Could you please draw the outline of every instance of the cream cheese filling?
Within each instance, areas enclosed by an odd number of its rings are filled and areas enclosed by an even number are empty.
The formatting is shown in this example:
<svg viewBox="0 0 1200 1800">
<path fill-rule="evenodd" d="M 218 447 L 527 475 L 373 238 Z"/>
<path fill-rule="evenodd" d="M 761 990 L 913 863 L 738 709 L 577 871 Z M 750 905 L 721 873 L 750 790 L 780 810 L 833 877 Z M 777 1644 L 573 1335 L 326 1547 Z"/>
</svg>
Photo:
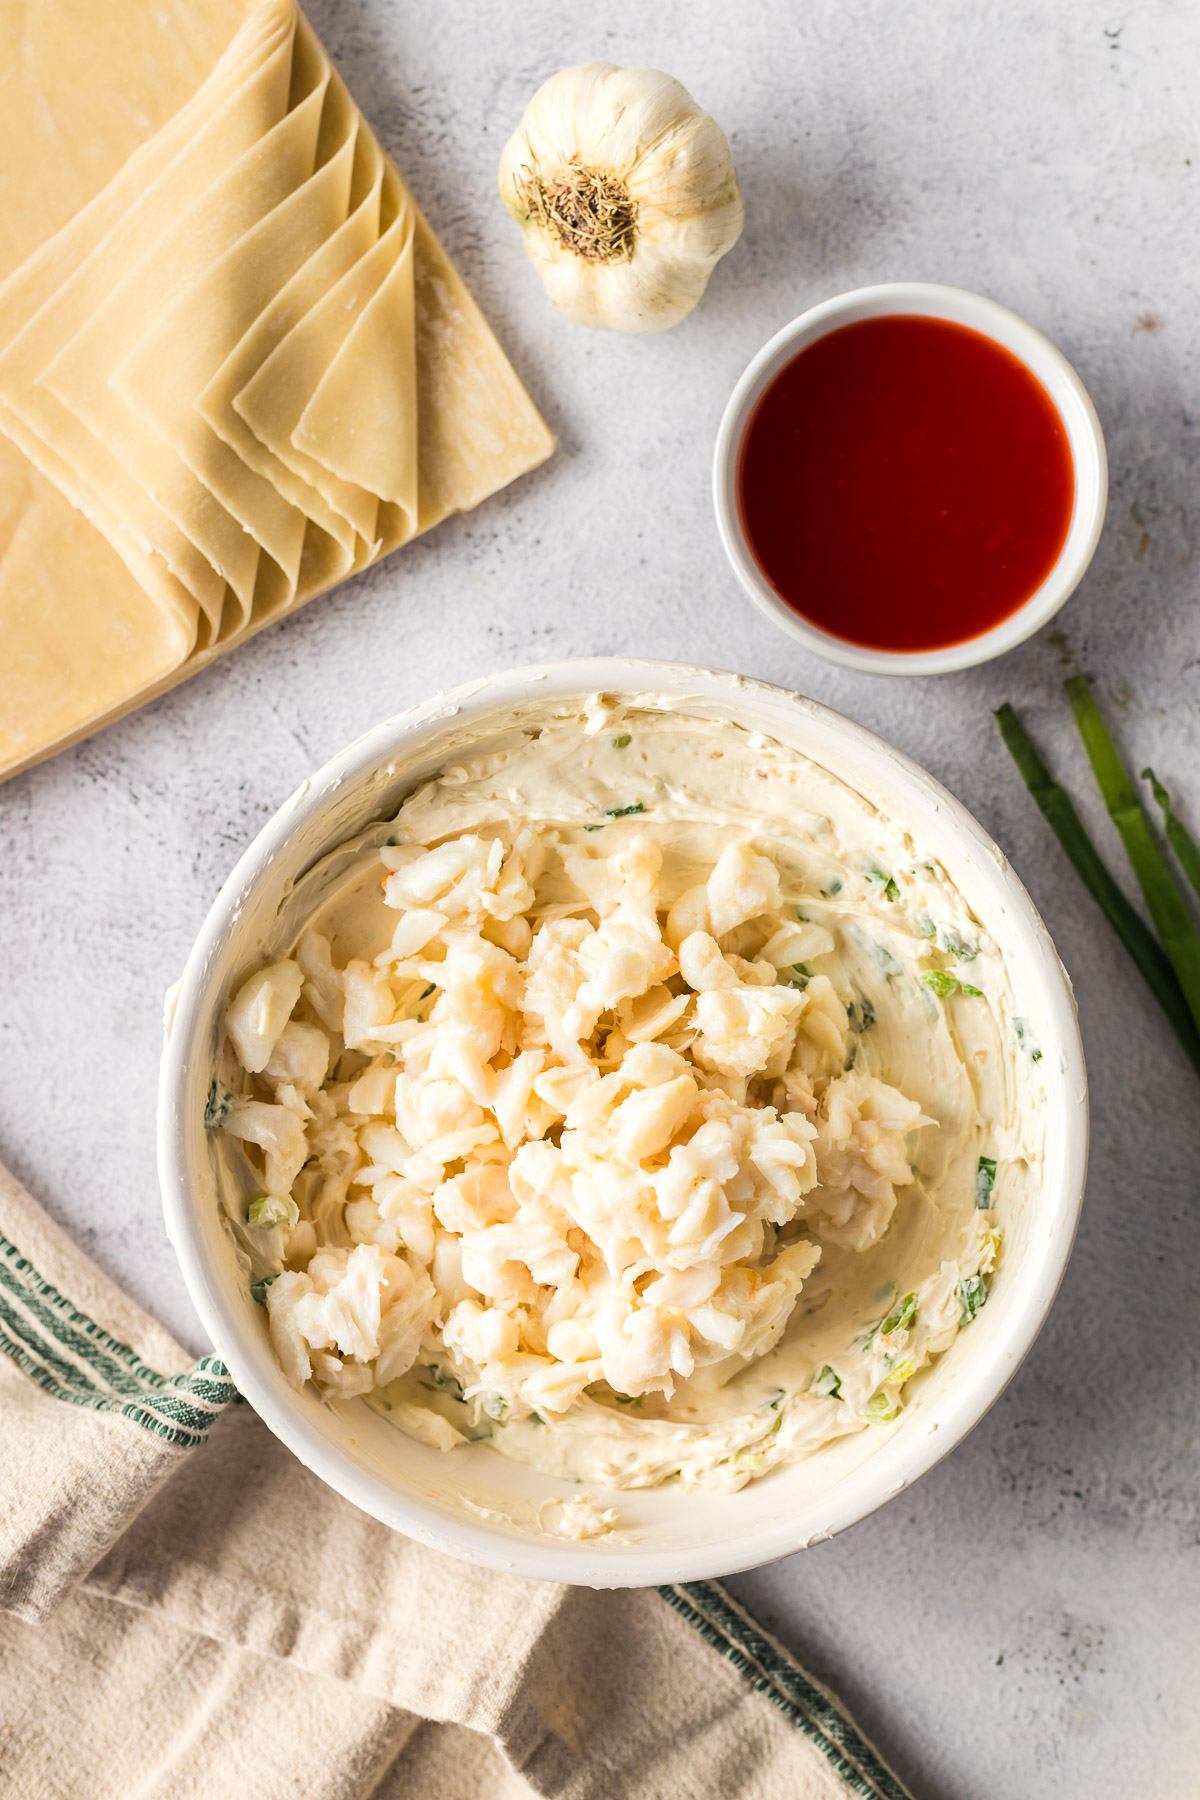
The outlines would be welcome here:
<svg viewBox="0 0 1200 1800">
<path fill-rule="evenodd" d="M 802 755 L 737 726 L 599 700 L 445 769 L 406 800 L 381 851 L 377 832 L 352 855 L 291 956 L 249 980 L 233 999 L 219 1098 L 226 1207 L 251 1280 L 259 1280 L 284 1368 L 331 1394 L 364 1393 L 409 1433 L 447 1450 L 478 1439 L 547 1473 L 610 1487 L 645 1487 L 672 1477 L 721 1492 L 903 1410 L 905 1383 L 952 1342 L 984 1303 L 1006 1211 L 1036 1179 L 1041 1154 L 1023 1069 L 1036 1048 L 1015 1024 L 1005 962 L 942 869 L 850 786 Z M 487 919 L 487 935 L 541 1007 L 472 1072 L 461 1057 L 483 1028 L 455 964 Z M 668 1217 L 666 1167 L 728 1121 L 744 1147 L 730 1205 L 707 1238 Z M 647 916 L 659 949 L 630 977 L 600 953 Z M 439 1080 L 477 1098 L 431 1140 L 419 1111 Z M 555 997 L 544 944 L 558 931 L 563 963 L 591 953 L 590 980 Z M 584 1058 L 598 1087 L 638 1067 L 594 1121 L 572 1086 Z M 497 1126 L 520 1058 L 539 1063 L 525 1113 Z M 668 1078 L 682 1108 L 674 1138 L 625 1141 L 662 1110 Z M 772 1061 L 753 1045 L 755 1026 L 778 1032 Z M 557 1229 L 531 1250 L 530 1221 Z"/>
</svg>

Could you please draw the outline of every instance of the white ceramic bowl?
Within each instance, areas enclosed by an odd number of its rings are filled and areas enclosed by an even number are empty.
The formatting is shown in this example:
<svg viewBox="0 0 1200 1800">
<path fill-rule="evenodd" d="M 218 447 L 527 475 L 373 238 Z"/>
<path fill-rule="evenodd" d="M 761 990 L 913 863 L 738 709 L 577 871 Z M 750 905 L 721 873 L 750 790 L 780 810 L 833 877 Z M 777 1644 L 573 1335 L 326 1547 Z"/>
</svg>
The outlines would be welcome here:
<svg viewBox="0 0 1200 1800">
<path fill-rule="evenodd" d="M 1101 426 L 1087 391 L 1062 353 L 1044 336 L 1007 308 L 968 291 L 926 283 L 888 283 L 848 292 L 813 307 L 789 323 L 757 353 L 734 388 L 718 430 L 714 461 L 714 498 L 720 539 L 741 584 L 756 606 L 806 648 L 834 662 L 877 673 L 923 675 L 962 669 L 1014 648 L 1049 621 L 1075 590 L 1091 561 L 1102 529 L 1107 499 L 1107 459 Z M 1043 386 L 1062 419 L 1074 465 L 1075 491 L 1071 521 L 1059 558 L 1041 586 L 1011 615 L 990 631 L 955 645 L 912 653 L 878 650 L 837 637 L 797 614 L 783 601 L 762 572 L 743 532 L 737 497 L 737 474 L 742 437 L 762 394 L 785 364 L 802 350 L 833 331 L 869 318 L 907 314 L 948 320 L 987 335 L 1023 362 Z"/>
<path fill-rule="evenodd" d="M 811 700 L 730 674 L 661 663 L 606 659 L 552 664 L 503 674 L 439 696 L 376 727 L 301 786 L 247 849 L 210 910 L 173 999 L 159 1090 L 159 1167 L 168 1229 L 198 1313 L 244 1396 L 301 1461 L 355 1504 L 412 1538 L 491 1567 L 594 1586 L 642 1585 L 716 1576 L 772 1560 L 851 1526 L 932 1467 L 975 1425 L 1011 1378 L 1048 1313 L 1070 1251 L 1083 1189 L 1087 1141 L 1086 1083 L 1072 994 L 1049 937 L 1004 858 L 962 806 L 915 765 L 866 730 Z M 268 1344 L 264 1311 L 251 1300 L 220 1223 L 216 1185 L 202 1119 L 226 997 L 259 958 L 290 946 L 299 926 L 293 885 L 324 856 L 371 822 L 391 817 L 414 786 L 469 751 L 489 748 L 549 703 L 578 701 L 595 692 L 663 696 L 676 712 L 731 720 L 770 735 L 828 767 L 907 828 L 918 845 L 942 863 L 982 923 L 1007 954 L 1015 1002 L 1040 1041 L 1048 1118 L 1045 1177 L 1026 1210 L 1005 1220 L 1005 1251 L 988 1306 L 932 1369 L 913 1380 L 901 1419 L 834 1443 L 806 1462 L 774 1473 L 729 1497 L 664 1487 L 612 1496 L 626 1528 L 612 1540 L 568 1542 L 538 1533 L 532 1507 L 580 1490 L 510 1461 L 482 1445 L 444 1455 L 407 1439 L 361 1401 L 329 1406 L 288 1386 Z M 524 1513 L 524 1526 L 469 1509 Z"/>
</svg>

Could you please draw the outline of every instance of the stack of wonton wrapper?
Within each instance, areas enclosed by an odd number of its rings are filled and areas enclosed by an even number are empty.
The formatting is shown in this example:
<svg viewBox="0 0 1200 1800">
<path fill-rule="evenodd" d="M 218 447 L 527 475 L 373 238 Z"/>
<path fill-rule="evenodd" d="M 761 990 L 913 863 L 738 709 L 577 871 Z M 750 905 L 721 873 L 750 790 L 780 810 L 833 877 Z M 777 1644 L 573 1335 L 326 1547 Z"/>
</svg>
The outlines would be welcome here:
<svg viewBox="0 0 1200 1800">
<path fill-rule="evenodd" d="M 0 10 L 0 776 L 14 772 L 169 687 L 239 640 L 544 460 L 553 442 L 453 267 L 291 0 L 27 0 Z"/>
</svg>

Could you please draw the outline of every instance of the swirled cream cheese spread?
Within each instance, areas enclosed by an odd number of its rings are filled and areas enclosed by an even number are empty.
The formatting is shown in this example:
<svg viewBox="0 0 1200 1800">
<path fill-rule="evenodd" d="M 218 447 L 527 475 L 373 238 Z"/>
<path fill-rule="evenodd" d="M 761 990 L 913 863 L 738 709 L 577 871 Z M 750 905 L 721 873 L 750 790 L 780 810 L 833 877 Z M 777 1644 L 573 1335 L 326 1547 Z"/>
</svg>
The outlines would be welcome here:
<svg viewBox="0 0 1200 1800">
<path fill-rule="evenodd" d="M 1026 1071 L 1037 1047 L 1016 1021 L 1004 961 L 941 868 L 850 787 L 798 753 L 727 723 L 601 702 L 510 734 L 501 748 L 450 767 L 409 796 L 394 819 L 341 852 L 341 872 L 288 955 L 250 974 L 231 997 L 208 1120 L 221 1142 L 230 1225 L 286 1375 L 331 1397 L 366 1395 L 408 1433 L 448 1451 L 476 1439 L 545 1472 L 617 1488 L 670 1479 L 725 1492 L 840 1435 L 898 1417 L 907 1382 L 975 1319 L 1002 1245 L 997 1212 L 1037 1175 Z"/>
</svg>

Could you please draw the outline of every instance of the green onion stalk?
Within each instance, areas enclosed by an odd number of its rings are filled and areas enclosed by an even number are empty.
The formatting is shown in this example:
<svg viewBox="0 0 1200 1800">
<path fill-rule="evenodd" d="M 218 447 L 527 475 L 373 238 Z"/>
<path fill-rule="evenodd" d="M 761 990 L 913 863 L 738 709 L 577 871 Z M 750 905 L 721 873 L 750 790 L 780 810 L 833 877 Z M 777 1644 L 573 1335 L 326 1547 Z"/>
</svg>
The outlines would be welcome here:
<svg viewBox="0 0 1200 1800">
<path fill-rule="evenodd" d="M 1149 781 L 1156 801 L 1164 814 L 1164 823 L 1167 837 L 1179 861 L 1193 888 L 1200 894 L 1200 847 L 1173 810 L 1168 792 L 1157 779 L 1152 769 L 1147 768 L 1142 771 L 1143 778 Z"/>
<path fill-rule="evenodd" d="M 1182 989 L 1194 1023 L 1200 1029 L 1200 941 L 1184 899 L 1131 780 L 1123 764 L 1086 679 L 1080 675 L 1065 684 L 1079 730 L 1106 805 L 1123 842 L 1164 949 Z"/>
<path fill-rule="evenodd" d="M 1095 848 L 1067 792 L 1054 780 L 1011 704 L 1005 704 L 995 713 L 1000 732 L 1028 788 L 1080 878 L 1109 921 L 1167 1017 L 1193 1067 L 1200 1075 L 1200 1034 L 1177 975 L 1164 950 L 1115 881 Z"/>
</svg>

